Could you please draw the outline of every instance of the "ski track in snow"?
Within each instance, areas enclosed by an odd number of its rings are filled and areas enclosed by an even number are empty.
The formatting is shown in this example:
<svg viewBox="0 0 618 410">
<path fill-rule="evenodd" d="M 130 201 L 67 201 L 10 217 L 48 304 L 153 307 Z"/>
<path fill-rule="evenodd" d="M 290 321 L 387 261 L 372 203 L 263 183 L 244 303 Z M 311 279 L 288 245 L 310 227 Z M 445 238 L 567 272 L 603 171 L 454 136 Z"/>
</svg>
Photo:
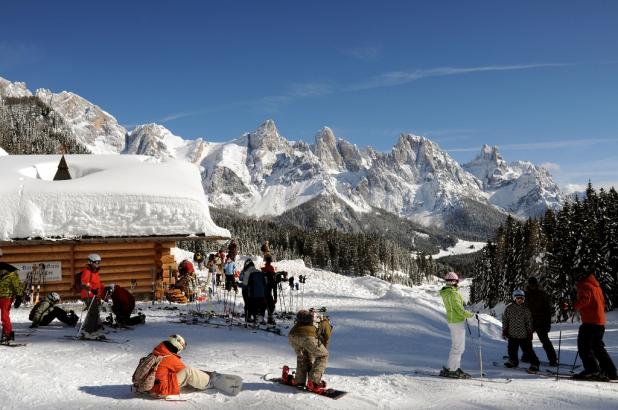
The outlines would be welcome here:
<svg viewBox="0 0 618 410">
<path fill-rule="evenodd" d="M 307 275 L 303 306 L 327 306 L 334 325 L 329 364 L 324 378 L 332 387 L 350 392 L 345 398 L 335 400 L 295 391 L 290 388 L 261 380 L 265 373 L 278 373 L 283 363 L 295 368 L 295 357 L 285 337 L 238 328 L 215 328 L 175 323 L 181 310 L 196 309 L 196 305 L 178 306 L 178 310 L 163 310 L 171 304 L 138 303 L 147 316 L 147 325 L 109 333 L 110 338 L 131 339 L 126 345 L 64 340 L 63 335 L 75 335 L 76 329 L 64 327 L 39 328 L 31 337 L 17 336 L 18 341 L 29 343 L 26 347 L 0 348 L 0 401 L 3 409 L 99 409 L 103 408 L 152 409 L 346 409 L 519 409 L 524 408 L 547 409 L 615 409 L 618 385 L 589 382 L 559 381 L 493 367 L 491 361 L 501 361 L 507 345 L 500 338 L 499 321 L 483 314 L 481 343 L 486 375 L 490 378 L 509 377 L 514 380 L 508 384 L 482 383 L 478 381 L 461 381 L 414 374 L 414 369 L 438 371 L 446 361 L 450 345 L 450 339 L 438 290 L 441 284 L 428 284 L 413 288 L 389 284 L 373 277 L 346 277 L 322 270 L 306 268 L 300 261 L 283 261 L 275 264 L 278 270 L 286 270 L 292 276 Z M 202 369 L 237 374 L 244 378 L 244 390 L 235 398 L 214 391 L 182 393 L 182 397 L 190 401 L 173 403 L 141 398 L 130 392 L 130 379 L 139 359 L 167 336 L 174 333 L 182 333 L 189 345 L 181 355 L 186 364 Z M 561 361 L 571 364 L 575 356 L 578 323 L 553 325 L 551 336 L 557 349 L 558 330 L 563 329 Z M 461 367 L 478 377 L 479 371 L 476 319 L 470 322 L 473 337 L 468 335 Z M 605 339 L 610 354 L 618 361 L 618 313 L 608 314 Z M 27 328 L 29 308 L 12 309 L 13 326 L 20 332 Z M 535 349 L 541 360 L 546 359 L 543 350 L 535 337 Z M 289 286 L 284 282 L 284 294 L 289 304 Z M 207 306 L 204 302 L 199 307 L 205 311 Z M 217 310 L 222 310 L 222 304 L 215 304 Z M 79 308 L 68 303 L 65 308 Z"/>
</svg>

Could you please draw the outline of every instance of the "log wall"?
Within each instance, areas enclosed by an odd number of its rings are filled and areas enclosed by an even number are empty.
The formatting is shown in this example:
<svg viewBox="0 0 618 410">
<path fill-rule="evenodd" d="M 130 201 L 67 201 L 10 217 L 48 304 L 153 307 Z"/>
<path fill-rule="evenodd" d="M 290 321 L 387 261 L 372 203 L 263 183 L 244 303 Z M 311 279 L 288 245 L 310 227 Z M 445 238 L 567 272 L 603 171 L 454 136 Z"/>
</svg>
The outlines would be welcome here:
<svg viewBox="0 0 618 410">
<path fill-rule="evenodd" d="M 49 292 L 58 292 L 64 300 L 79 299 L 79 294 L 73 290 L 75 273 L 79 271 L 86 266 L 87 256 L 92 253 L 98 253 L 102 259 L 100 273 L 102 282 L 106 285 L 114 283 L 132 291 L 136 296 L 153 298 L 157 282 L 169 283 L 170 274 L 176 267 L 176 262 L 169 250 L 177 244 L 173 241 L 166 242 L 144 241 L 142 242 L 103 242 L 46 244 L 28 245 L 2 245 L 3 255 L 0 260 L 9 263 L 30 263 L 50 261 L 59 261 L 62 265 L 62 280 L 40 284 L 40 292 L 42 296 Z"/>
</svg>

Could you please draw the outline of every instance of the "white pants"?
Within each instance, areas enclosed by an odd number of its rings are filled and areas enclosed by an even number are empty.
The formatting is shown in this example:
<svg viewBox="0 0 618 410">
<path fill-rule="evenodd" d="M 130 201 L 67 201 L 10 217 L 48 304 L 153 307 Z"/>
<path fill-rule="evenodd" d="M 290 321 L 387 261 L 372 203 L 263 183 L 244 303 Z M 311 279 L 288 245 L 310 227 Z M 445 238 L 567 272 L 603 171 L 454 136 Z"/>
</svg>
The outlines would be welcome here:
<svg viewBox="0 0 618 410">
<path fill-rule="evenodd" d="M 180 371 L 176 374 L 178 382 L 180 387 L 189 386 L 199 390 L 205 390 L 209 384 L 210 378 L 208 374 L 200 370 L 190 367 L 186 367 Z"/>
<path fill-rule="evenodd" d="M 457 370 L 460 366 L 461 358 L 465 350 L 465 322 L 458 323 L 447 323 L 450 330 L 451 338 L 451 347 L 447 364 L 447 368 L 453 371 Z"/>
</svg>

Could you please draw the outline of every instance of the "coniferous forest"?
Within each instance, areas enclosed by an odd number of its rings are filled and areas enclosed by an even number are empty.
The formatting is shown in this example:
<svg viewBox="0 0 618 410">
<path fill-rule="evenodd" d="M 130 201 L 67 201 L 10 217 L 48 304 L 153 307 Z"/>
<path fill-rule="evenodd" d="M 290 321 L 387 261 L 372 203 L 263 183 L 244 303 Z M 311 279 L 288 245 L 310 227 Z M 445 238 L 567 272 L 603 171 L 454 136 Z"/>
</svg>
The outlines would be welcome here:
<svg viewBox="0 0 618 410">
<path fill-rule="evenodd" d="M 268 239 L 271 252 L 276 260 L 289 259 L 303 259 L 306 265 L 352 276 L 371 275 L 395 283 L 410 285 L 420 284 L 424 279 L 448 268 L 438 265 L 431 257 L 421 253 L 415 256 L 410 250 L 395 242 L 375 234 L 355 233 L 345 233 L 335 230 L 317 230 L 307 231 L 291 226 L 282 226 L 270 221 L 255 220 L 211 209 L 212 218 L 219 226 L 223 226 L 230 230 L 232 238 L 236 239 L 240 254 L 259 255 L 262 243 Z M 193 251 L 200 249 L 206 255 L 221 248 L 226 249 L 227 244 L 222 245 L 211 242 L 190 241 L 178 243 L 180 247 Z"/>
<path fill-rule="evenodd" d="M 618 303 L 618 194 L 615 189 L 596 191 L 589 183 L 585 199 L 570 201 L 558 212 L 547 211 L 543 217 L 522 222 L 509 217 L 498 230 L 494 241 L 489 241 L 474 263 L 475 278 L 471 293 L 471 303 L 482 302 L 490 308 L 501 302 L 510 302 L 512 290 L 519 288 L 524 289 L 529 277 L 534 275 L 553 300 L 556 309 L 562 300 L 574 301 L 576 297 L 575 278 L 579 272 L 594 272 L 604 291 L 607 310 L 613 310 Z"/>
</svg>

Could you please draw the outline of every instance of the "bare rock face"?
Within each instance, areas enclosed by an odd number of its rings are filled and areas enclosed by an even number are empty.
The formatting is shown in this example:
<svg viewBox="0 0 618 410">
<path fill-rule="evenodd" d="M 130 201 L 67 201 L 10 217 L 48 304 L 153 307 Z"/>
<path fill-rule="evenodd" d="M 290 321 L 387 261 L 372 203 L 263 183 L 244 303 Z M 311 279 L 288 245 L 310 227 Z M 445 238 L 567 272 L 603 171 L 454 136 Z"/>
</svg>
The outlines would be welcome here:
<svg viewBox="0 0 618 410">
<path fill-rule="evenodd" d="M 59 114 L 73 131 L 78 142 L 87 147 L 92 153 L 100 154 L 120 153 L 123 149 L 127 132 L 125 128 L 118 124 L 117 120 L 99 107 L 79 96 L 70 92 L 65 91 L 56 94 L 46 89 L 38 89 L 35 95 Z"/>
</svg>

